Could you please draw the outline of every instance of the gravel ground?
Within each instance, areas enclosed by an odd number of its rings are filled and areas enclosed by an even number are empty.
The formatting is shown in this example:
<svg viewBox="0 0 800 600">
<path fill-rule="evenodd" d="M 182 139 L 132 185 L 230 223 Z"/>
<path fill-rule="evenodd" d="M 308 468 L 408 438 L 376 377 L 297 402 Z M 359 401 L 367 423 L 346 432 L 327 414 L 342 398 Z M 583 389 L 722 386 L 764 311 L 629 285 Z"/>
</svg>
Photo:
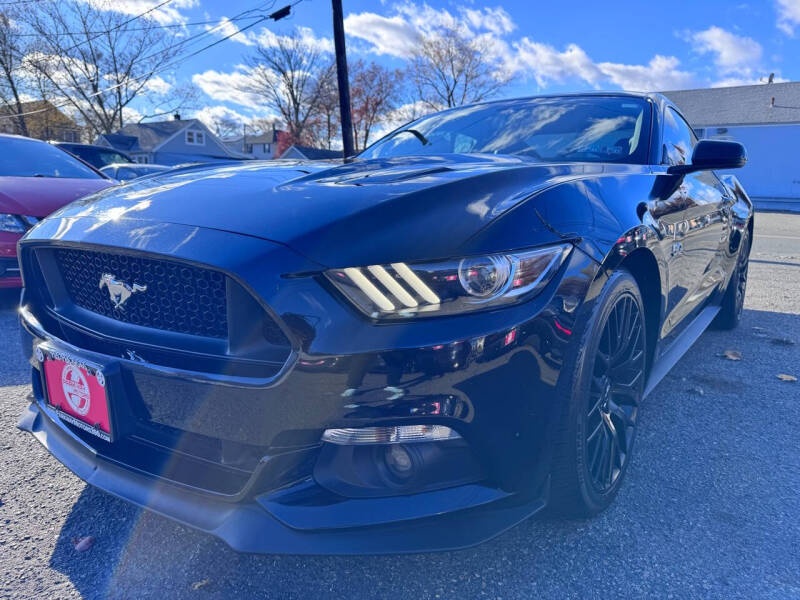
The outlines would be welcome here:
<svg viewBox="0 0 800 600">
<path fill-rule="evenodd" d="M 460 598 L 605 597 L 800 598 L 800 445 L 800 383 L 781 383 L 778 373 L 800 374 L 800 216 L 759 213 L 745 316 L 735 332 L 707 332 L 652 394 L 642 410 L 637 448 L 626 482 L 613 508 L 594 520 L 559 521 L 536 517 L 478 548 L 449 553 L 395 557 L 306 558 L 238 555 L 214 539 L 137 509 L 85 485 L 52 458 L 30 437 L 14 428 L 28 392 L 28 371 L 19 350 L 12 294 L 0 296 L 0 338 L 6 359 L 0 370 L 0 597 L 93 598 L 216 598 L 221 597 L 338 598 Z M 71 539 L 88 535 L 96 537 L 96 546 L 86 553 L 75 553 Z M 720 356 L 727 348 L 742 351 L 742 361 L 729 361 Z"/>
</svg>

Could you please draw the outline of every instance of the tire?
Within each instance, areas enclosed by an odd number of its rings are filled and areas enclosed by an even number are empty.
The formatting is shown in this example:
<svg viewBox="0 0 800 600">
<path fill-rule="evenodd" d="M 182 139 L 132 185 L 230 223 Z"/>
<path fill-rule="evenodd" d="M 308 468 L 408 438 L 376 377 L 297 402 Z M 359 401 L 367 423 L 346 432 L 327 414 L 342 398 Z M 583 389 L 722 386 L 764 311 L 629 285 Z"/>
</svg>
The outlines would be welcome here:
<svg viewBox="0 0 800 600">
<path fill-rule="evenodd" d="M 561 412 L 554 438 L 554 448 L 551 484 L 550 511 L 559 515 L 573 517 L 593 516 L 609 507 L 618 492 L 631 459 L 639 405 L 643 396 L 646 372 L 647 342 L 644 307 L 639 289 L 633 276 L 624 269 L 612 273 L 592 307 L 575 354 L 562 373 L 561 392 Z M 620 336 L 614 336 L 617 331 L 625 331 L 623 343 L 615 347 Z"/>
<path fill-rule="evenodd" d="M 742 238 L 735 268 L 722 299 L 720 310 L 712 324 L 715 329 L 731 330 L 737 327 L 741 319 L 746 291 L 749 263 L 750 246 L 751 242 L 748 229 L 745 229 Z"/>
</svg>

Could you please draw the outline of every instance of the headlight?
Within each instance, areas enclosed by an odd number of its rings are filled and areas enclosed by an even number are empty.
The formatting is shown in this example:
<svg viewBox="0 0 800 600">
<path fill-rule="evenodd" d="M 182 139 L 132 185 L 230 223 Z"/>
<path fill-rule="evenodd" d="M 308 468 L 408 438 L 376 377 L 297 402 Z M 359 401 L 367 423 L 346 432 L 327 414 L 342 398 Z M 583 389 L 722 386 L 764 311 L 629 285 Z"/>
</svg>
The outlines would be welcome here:
<svg viewBox="0 0 800 600">
<path fill-rule="evenodd" d="M 0 213 L 0 231 L 15 233 L 24 233 L 27 229 L 21 220 L 16 215 Z"/>
<path fill-rule="evenodd" d="M 329 270 L 326 275 L 356 307 L 372 318 L 384 319 L 461 313 L 510 304 L 530 297 L 540 292 L 547 284 L 566 258 L 572 247 L 569 243 L 534 250 L 454 259 L 431 263 L 396 263 Z"/>
</svg>

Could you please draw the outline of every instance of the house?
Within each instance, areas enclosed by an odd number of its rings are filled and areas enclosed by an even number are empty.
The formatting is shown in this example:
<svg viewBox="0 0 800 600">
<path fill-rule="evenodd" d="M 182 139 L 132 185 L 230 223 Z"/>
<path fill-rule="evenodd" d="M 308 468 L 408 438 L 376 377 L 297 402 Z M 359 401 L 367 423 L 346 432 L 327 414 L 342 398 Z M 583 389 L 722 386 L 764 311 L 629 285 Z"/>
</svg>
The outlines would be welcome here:
<svg viewBox="0 0 800 600">
<path fill-rule="evenodd" d="M 330 150 L 297 145 L 293 144 L 286 149 L 280 156 L 281 159 L 321 160 L 342 158 L 342 150 Z"/>
<path fill-rule="evenodd" d="M 246 135 L 224 139 L 223 143 L 230 149 L 246 155 L 250 158 L 259 159 L 274 159 L 278 146 L 278 136 L 281 132 L 274 129 L 268 133 L 254 135 Z"/>
<path fill-rule="evenodd" d="M 797 142 L 800 138 L 800 82 L 790 82 L 719 88 L 668 91 L 663 93 L 679 107 L 700 139 L 717 139 L 738 141 L 745 145 L 748 155 L 748 164 L 743 168 L 732 171 L 741 182 L 759 209 L 775 209 L 800 208 L 800 155 L 797 151 Z"/>
<path fill-rule="evenodd" d="M 246 159 L 246 155 L 229 148 L 200 121 L 196 119 L 182 120 L 177 113 L 172 120 L 147 122 L 126 125 L 113 134 L 102 134 L 97 137 L 94 144 L 120 150 L 130 155 L 136 162 L 172 165 L 193 162 L 219 162 Z"/>
<path fill-rule="evenodd" d="M 77 143 L 81 141 L 82 128 L 49 101 L 41 100 L 22 103 L 21 108 L 23 113 L 31 113 L 24 116 L 25 125 L 27 129 L 27 136 L 46 141 L 59 141 Z M 22 135 L 26 133 L 19 125 L 18 119 L 4 118 L 0 120 L 0 133 L 8 133 Z M 19 113 L 10 106 L 0 106 L 0 116 L 5 118 Z"/>
</svg>

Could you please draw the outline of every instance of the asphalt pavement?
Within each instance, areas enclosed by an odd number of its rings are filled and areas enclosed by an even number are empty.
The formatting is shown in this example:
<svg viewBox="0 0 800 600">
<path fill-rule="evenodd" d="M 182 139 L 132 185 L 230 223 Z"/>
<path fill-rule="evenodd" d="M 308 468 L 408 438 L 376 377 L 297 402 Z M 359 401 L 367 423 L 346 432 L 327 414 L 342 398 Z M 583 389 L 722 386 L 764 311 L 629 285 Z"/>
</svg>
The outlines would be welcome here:
<svg viewBox="0 0 800 600">
<path fill-rule="evenodd" d="M 367 557 L 309 557 L 239 555 L 213 538 L 138 509 L 84 484 L 45 452 L 33 438 L 14 428 L 28 393 L 29 369 L 20 354 L 13 294 L 0 295 L 0 500 L 0 597 L 85 598 L 530 598 L 542 597 L 621 598 L 800 598 L 800 384 L 780 381 L 778 374 L 800 375 L 800 215 L 758 213 L 744 320 L 735 332 L 707 331 L 647 400 L 643 408 L 635 452 L 626 481 L 613 507 L 594 520 L 531 519 L 489 542 L 470 550 L 426 555 Z M 73 540 L 93 535 L 96 544 L 86 552 L 76 552 Z M 725 349 L 741 352 L 741 361 L 724 359 Z"/>
</svg>

